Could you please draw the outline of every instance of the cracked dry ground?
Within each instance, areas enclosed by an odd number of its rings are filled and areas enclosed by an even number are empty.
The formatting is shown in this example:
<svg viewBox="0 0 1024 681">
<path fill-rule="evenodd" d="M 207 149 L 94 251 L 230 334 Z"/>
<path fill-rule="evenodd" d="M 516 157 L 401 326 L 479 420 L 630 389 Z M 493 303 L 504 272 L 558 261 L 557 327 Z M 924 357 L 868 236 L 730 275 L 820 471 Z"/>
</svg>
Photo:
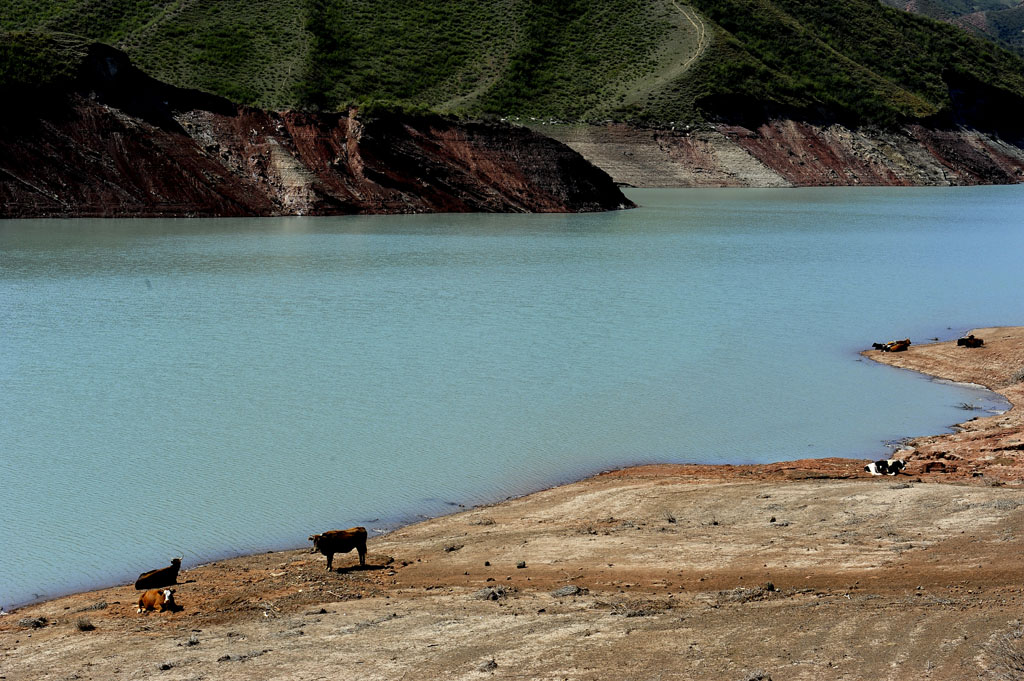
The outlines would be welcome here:
<svg viewBox="0 0 1024 681">
<path fill-rule="evenodd" d="M 972 421 L 951 435 L 916 440 L 906 476 L 873 478 L 861 471 L 864 461 L 824 459 L 755 466 L 650 466 L 617 471 L 516 499 L 426 521 L 371 540 L 367 567 L 359 570 L 353 554 L 335 556 L 339 570 L 327 573 L 323 556 L 302 551 L 260 554 L 187 569 L 179 577 L 177 612 L 136 616 L 131 585 L 79 594 L 27 607 L 0 618 L 0 677 L 7 679 L 396 679 L 437 678 L 638 679 L 908 679 L 1019 678 L 1024 651 L 1020 619 L 1024 614 L 1024 487 L 1021 483 L 1020 423 L 1016 408 L 1004 415 Z M 1018 402 L 1020 385 L 1009 378 L 1024 365 L 1024 333 L 1017 329 L 976 330 L 986 340 L 985 355 L 937 343 L 885 361 L 914 362 L 921 371 L 985 383 Z M 988 376 L 954 376 L 965 366 Z M 946 473 L 927 462 L 947 461 Z"/>
</svg>

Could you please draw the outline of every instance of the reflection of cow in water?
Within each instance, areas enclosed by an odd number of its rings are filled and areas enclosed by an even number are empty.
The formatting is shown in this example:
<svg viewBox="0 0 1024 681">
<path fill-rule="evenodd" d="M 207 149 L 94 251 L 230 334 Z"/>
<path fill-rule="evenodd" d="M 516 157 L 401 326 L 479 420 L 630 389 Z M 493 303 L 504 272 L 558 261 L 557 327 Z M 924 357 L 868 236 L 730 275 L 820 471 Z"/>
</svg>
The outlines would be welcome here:
<svg viewBox="0 0 1024 681">
<path fill-rule="evenodd" d="M 140 575 L 135 584 L 135 590 L 144 590 L 173 585 L 177 583 L 177 578 L 181 563 L 181 558 L 173 558 L 170 566 L 146 572 Z"/>
<path fill-rule="evenodd" d="M 984 343 L 983 339 L 977 338 L 972 334 L 971 334 L 966 337 L 962 337 L 957 340 L 957 345 L 969 348 L 974 348 L 981 347 Z"/>
<path fill-rule="evenodd" d="M 887 343 L 873 343 L 872 348 L 886 352 L 899 352 L 906 351 L 912 343 L 909 338 L 901 340 L 894 340 Z"/>
<path fill-rule="evenodd" d="M 365 566 L 367 531 L 364 527 L 355 527 L 345 530 L 334 530 L 310 536 L 308 540 L 313 541 L 312 553 L 318 551 L 327 557 L 327 569 L 331 570 L 334 553 L 347 553 L 354 549 L 358 550 L 360 566 Z"/>
</svg>

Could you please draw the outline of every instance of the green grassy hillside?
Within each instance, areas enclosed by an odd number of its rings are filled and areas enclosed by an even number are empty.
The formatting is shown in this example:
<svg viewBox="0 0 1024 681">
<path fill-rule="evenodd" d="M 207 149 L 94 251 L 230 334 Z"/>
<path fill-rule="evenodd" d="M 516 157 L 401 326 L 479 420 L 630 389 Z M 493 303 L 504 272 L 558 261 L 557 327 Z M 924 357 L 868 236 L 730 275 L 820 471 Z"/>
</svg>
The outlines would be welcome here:
<svg viewBox="0 0 1024 681">
<path fill-rule="evenodd" d="M 906 2 L 906 0 L 883 0 L 887 5 L 951 23 L 976 36 L 996 43 L 1020 55 L 1024 55 L 1024 7 L 1019 0 L 920 0 L 916 2 Z"/>
<path fill-rule="evenodd" d="M 353 103 L 433 109 L 444 112 L 580 121 L 625 120 L 664 124 L 695 123 L 710 117 L 765 110 L 841 118 L 856 123 L 886 124 L 929 117 L 986 116 L 984 111 L 955 102 L 949 91 L 985 93 L 986 101 L 1024 102 L 1024 61 L 989 42 L 977 40 L 954 27 L 884 6 L 876 0 L 669 0 L 388 0 L 119 0 L 9 0 L 0 6 L 0 30 L 68 32 L 118 46 L 149 74 L 176 85 L 207 90 L 241 102 L 272 108 L 295 107 L 334 109 Z"/>
</svg>

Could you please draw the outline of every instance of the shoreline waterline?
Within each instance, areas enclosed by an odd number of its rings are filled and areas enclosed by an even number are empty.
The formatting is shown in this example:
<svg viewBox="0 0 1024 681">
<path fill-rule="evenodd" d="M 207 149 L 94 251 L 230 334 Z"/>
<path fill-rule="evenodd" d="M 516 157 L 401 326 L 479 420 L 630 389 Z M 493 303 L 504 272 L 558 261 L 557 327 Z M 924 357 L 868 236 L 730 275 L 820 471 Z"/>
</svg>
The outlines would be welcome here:
<svg viewBox="0 0 1024 681">
<path fill-rule="evenodd" d="M 705 479 L 754 479 L 783 481 L 819 477 L 831 479 L 865 477 L 860 469 L 861 459 L 820 457 L 812 459 L 793 459 L 757 464 L 640 462 L 610 469 L 605 467 L 582 476 L 569 476 L 546 486 L 471 506 L 463 506 L 454 502 L 441 502 L 454 508 L 448 513 L 385 524 L 385 530 L 371 529 L 371 541 L 411 527 L 460 513 L 501 506 L 506 503 L 606 476 L 650 475 L 656 477 L 679 475 Z M 982 423 L 1012 414 L 1017 429 L 1000 434 L 1005 437 L 1021 432 L 1020 406 L 1024 403 L 1024 384 L 997 387 L 998 381 L 981 382 L 977 367 L 957 376 L 943 375 L 937 367 L 928 363 L 930 356 L 952 356 L 949 350 L 956 347 L 953 339 L 914 345 L 911 353 L 880 353 L 876 351 L 863 351 L 863 356 L 879 363 L 917 372 L 936 381 L 975 385 L 999 396 L 1009 404 L 1007 411 L 957 424 L 951 433 L 913 438 L 910 442 L 923 441 L 931 444 L 956 440 L 968 425 L 983 426 L 982 430 L 994 428 Z M 972 330 L 975 334 L 986 337 L 986 348 L 1001 352 L 1000 363 L 993 361 L 995 375 L 1003 375 L 1020 358 L 1024 358 L 1024 327 L 994 327 Z M 936 475 L 920 470 L 923 460 L 911 460 L 907 473 L 927 482 L 963 482 L 982 475 L 994 475 L 994 469 L 981 460 L 974 469 L 964 469 L 958 474 Z M 0 606 L 0 615 L 9 615 L 27 607 L 55 601 L 66 597 L 104 591 L 125 585 L 110 582 L 86 589 L 74 590 L 18 604 Z M 287 553 L 309 549 L 300 545 L 234 554 L 227 554 L 191 565 L 183 565 L 184 572 L 228 561 L 236 561 L 267 554 Z M 961 349 L 960 357 L 980 361 L 983 366 L 989 357 Z M 1011 480 L 1021 485 L 1024 462 L 1020 462 L 1021 471 L 1009 471 Z M 1001 343 L 1014 344 L 1012 349 L 1003 352 Z M 916 455 L 928 451 L 924 447 Z"/>
<path fill-rule="evenodd" d="M 644 191 L 638 211 L 598 215 L 444 216 L 238 221 L 80 221 L 55 231 L 30 223 L 3 226 L 0 286 L 7 335 L 0 363 L 0 410 L 10 416 L 0 428 L 0 477 L 19 482 L 5 491 L 5 522 L 0 529 L 0 601 L 6 605 L 128 579 L 185 551 L 188 565 L 299 544 L 314 530 L 361 525 L 383 529 L 567 482 L 603 470 L 652 461 L 741 464 L 829 456 L 876 458 L 880 443 L 938 431 L 963 418 L 960 403 L 988 404 L 971 390 L 868 366 L 851 348 L 893 336 L 931 337 L 938 320 L 1000 319 L 1019 323 L 1016 299 L 1021 277 L 1012 256 L 1024 242 L 1018 194 L 974 188 L 955 194 L 871 191 L 774 192 L 760 197 L 727 191 Z M 911 272 L 896 295 L 868 294 L 894 271 Z M 961 269 L 961 262 L 987 263 L 981 271 Z"/>
</svg>

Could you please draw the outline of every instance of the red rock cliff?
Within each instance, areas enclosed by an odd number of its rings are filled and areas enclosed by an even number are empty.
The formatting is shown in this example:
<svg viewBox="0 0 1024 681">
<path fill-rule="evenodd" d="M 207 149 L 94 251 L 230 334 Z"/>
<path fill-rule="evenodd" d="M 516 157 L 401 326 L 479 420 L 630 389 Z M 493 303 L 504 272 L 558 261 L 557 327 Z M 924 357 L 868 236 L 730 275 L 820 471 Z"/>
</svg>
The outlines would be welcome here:
<svg viewBox="0 0 1024 681">
<path fill-rule="evenodd" d="M 384 116 L 362 122 L 351 112 L 343 114 L 276 113 L 234 106 L 227 101 L 201 93 L 173 88 L 149 78 L 130 65 L 124 54 L 98 44 L 91 48 L 74 85 L 58 93 L 50 92 L 0 116 L 0 217 L 83 216 L 241 216 L 440 212 L 565 212 L 606 210 L 632 206 L 607 175 L 566 146 L 526 129 L 429 117 Z"/>
</svg>

